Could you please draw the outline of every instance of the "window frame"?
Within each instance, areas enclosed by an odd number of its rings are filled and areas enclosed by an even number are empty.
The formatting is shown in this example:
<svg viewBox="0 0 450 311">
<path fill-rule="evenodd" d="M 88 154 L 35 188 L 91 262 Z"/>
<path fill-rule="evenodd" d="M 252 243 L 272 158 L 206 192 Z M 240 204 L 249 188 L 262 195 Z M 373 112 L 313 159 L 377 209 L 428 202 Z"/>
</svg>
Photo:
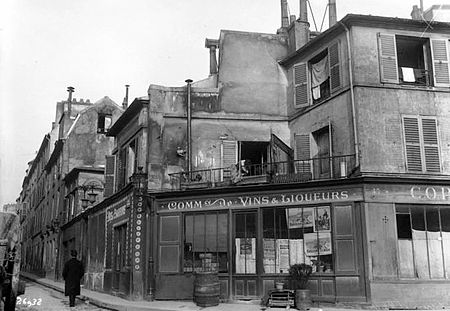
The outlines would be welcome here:
<svg viewBox="0 0 450 311">
<path fill-rule="evenodd" d="M 97 133 L 100 134 L 105 134 L 108 132 L 112 125 L 112 114 L 103 113 L 99 113 L 98 115 L 97 122 Z M 110 121 L 110 123 L 108 128 L 106 128 L 106 123 L 107 117 Z"/>
</svg>

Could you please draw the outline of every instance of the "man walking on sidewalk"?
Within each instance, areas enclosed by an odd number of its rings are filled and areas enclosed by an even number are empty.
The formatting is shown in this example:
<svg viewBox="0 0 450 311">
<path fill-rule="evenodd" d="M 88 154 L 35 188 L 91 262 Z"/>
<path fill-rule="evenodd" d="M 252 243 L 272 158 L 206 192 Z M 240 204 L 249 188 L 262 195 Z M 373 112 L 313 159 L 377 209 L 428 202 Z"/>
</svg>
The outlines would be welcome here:
<svg viewBox="0 0 450 311">
<path fill-rule="evenodd" d="M 71 256 L 72 258 L 65 263 L 62 275 L 65 281 L 65 296 L 69 296 L 70 307 L 75 307 L 75 297 L 80 294 L 80 281 L 84 274 L 84 267 L 81 261 L 77 260 L 77 250 L 71 250 Z"/>
</svg>

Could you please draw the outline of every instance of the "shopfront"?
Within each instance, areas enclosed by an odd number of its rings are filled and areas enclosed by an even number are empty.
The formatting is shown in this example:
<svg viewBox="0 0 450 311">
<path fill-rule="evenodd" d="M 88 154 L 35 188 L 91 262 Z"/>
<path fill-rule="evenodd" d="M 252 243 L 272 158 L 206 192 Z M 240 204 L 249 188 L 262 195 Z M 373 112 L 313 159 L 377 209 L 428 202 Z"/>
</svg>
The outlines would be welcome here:
<svg viewBox="0 0 450 311">
<path fill-rule="evenodd" d="M 282 281 L 289 287 L 288 269 L 290 265 L 303 262 L 313 265 L 313 276 L 309 286 L 316 301 L 367 301 L 361 221 L 363 193 L 362 187 L 352 186 L 336 186 L 300 189 L 281 187 L 277 190 L 261 186 L 245 192 L 238 191 L 223 193 L 199 192 L 194 196 L 184 193 L 172 194 L 170 198 L 155 198 L 158 226 L 156 258 L 156 284 L 155 299 L 192 299 L 194 272 L 201 269 L 201 257 L 206 253 L 212 254 L 213 265 L 219 274 L 222 300 L 259 299 L 276 286 L 274 281 Z"/>
<path fill-rule="evenodd" d="M 365 185 L 366 210 L 368 229 L 368 250 L 371 255 L 369 259 L 371 300 L 375 305 L 394 307 L 428 307 L 433 306 L 440 307 L 450 304 L 450 298 L 447 294 L 450 290 L 450 186 L 445 184 L 441 181 L 419 181 L 415 183 L 400 180 L 395 183 L 373 183 Z"/>
</svg>

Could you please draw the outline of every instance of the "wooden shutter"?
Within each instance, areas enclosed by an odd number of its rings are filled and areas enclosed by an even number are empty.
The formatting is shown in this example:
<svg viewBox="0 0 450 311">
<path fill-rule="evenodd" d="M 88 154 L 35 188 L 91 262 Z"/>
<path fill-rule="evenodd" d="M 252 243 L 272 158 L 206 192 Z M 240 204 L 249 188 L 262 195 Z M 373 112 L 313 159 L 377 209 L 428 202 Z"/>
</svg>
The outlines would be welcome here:
<svg viewBox="0 0 450 311">
<path fill-rule="evenodd" d="M 311 172 L 311 164 L 309 160 L 311 156 L 310 134 L 301 134 L 299 135 L 295 135 L 295 143 L 296 155 L 297 155 L 296 159 L 299 160 L 305 160 L 303 161 L 296 161 L 296 172 Z"/>
<path fill-rule="evenodd" d="M 114 182 L 115 162 L 115 156 L 113 155 L 108 155 L 104 157 L 106 158 L 105 172 L 105 179 L 104 196 L 105 198 L 111 196 L 114 192 Z"/>
<path fill-rule="evenodd" d="M 224 177 L 229 177 L 230 175 L 230 167 L 238 163 L 237 149 L 237 141 L 228 140 L 224 140 L 222 141 L 221 150 L 221 157 L 222 165 L 221 165 L 224 170 L 222 170 L 222 174 L 221 179 L 223 180 Z"/>
<path fill-rule="evenodd" d="M 310 94 L 309 96 L 308 77 L 308 70 L 307 63 L 301 63 L 294 65 L 293 69 L 294 77 L 294 86 L 295 90 L 294 95 L 294 102 L 296 108 L 300 108 L 305 107 L 309 105 L 309 100 Z"/>
<path fill-rule="evenodd" d="M 432 53 L 433 64 L 434 80 L 434 85 L 437 86 L 446 86 L 446 87 L 450 86 L 449 63 L 448 55 L 447 40 L 439 39 L 431 39 Z"/>
<path fill-rule="evenodd" d="M 379 55 L 381 82 L 398 83 L 399 81 L 398 72 L 397 57 L 396 46 L 395 35 L 385 34 L 378 34 Z"/>
<path fill-rule="evenodd" d="M 421 153 L 420 140 L 419 125 L 418 118 L 412 117 L 404 117 L 403 122 L 405 142 L 406 154 L 406 163 L 408 171 L 422 171 L 422 162 Z"/>
<path fill-rule="evenodd" d="M 340 52 L 339 46 L 339 42 L 336 42 L 328 48 L 330 77 L 330 82 L 331 92 L 333 92 L 340 88 L 341 84 L 340 69 L 340 63 L 339 50 Z"/>
<path fill-rule="evenodd" d="M 422 118 L 422 129 L 424 152 L 425 164 L 425 168 L 427 172 L 440 172 L 440 162 L 438 141 L 437 128 L 437 123 L 435 119 L 429 118 Z"/>
</svg>

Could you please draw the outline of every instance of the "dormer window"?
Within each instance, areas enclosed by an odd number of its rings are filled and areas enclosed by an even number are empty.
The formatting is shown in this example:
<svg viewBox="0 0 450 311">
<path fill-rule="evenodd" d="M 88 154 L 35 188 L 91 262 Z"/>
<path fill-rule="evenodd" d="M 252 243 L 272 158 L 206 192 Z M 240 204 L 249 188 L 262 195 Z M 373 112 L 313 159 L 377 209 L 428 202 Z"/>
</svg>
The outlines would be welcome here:
<svg viewBox="0 0 450 311">
<path fill-rule="evenodd" d="M 102 134 L 107 133 L 111 126 L 112 122 L 112 120 L 111 115 L 101 114 L 99 114 L 98 117 L 97 133 L 101 133 Z"/>
</svg>

